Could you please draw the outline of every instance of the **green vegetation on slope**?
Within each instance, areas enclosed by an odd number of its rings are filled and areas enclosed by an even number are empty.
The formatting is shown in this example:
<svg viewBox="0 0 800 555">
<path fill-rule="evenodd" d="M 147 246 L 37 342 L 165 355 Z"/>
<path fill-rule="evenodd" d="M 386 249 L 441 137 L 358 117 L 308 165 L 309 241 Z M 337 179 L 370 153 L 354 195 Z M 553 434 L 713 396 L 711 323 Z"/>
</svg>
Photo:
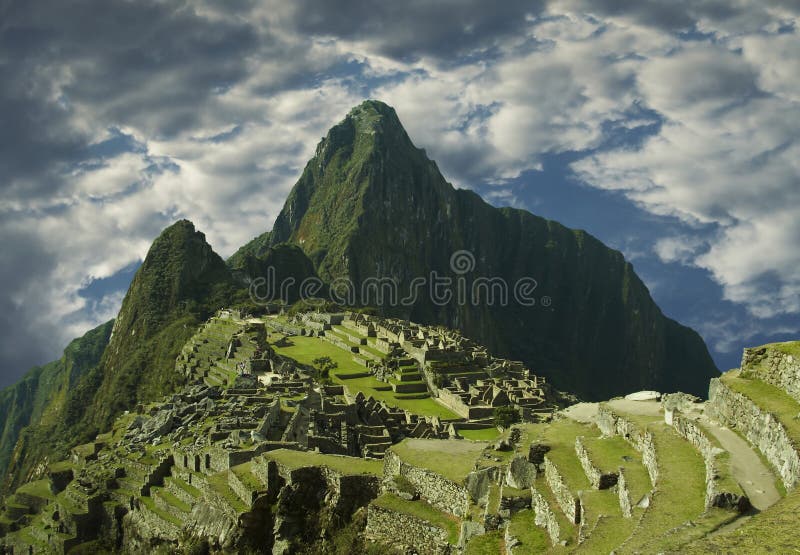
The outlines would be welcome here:
<svg viewBox="0 0 800 555">
<path fill-rule="evenodd" d="M 350 378 L 346 375 L 365 373 L 367 369 L 353 361 L 352 354 L 326 341 L 314 337 L 295 336 L 288 338 L 289 345 L 284 346 L 272 345 L 276 353 L 291 358 L 304 365 L 312 366 L 315 359 L 322 357 L 328 357 L 337 364 L 337 369 L 330 375 L 333 383 L 345 385 L 353 395 L 363 391 L 365 396 L 374 398 L 379 401 L 384 401 L 388 404 L 424 416 L 437 416 L 444 419 L 458 419 L 457 415 L 436 401 L 431 398 L 419 399 L 410 399 L 397 396 L 385 382 L 379 381 L 372 376 Z"/>
<path fill-rule="evenodd" d="M 704 555 L 710 553 L 796 553 L 798 549 L 797 515 L 800 510 L 800 490 L 795 490 L 766 511 L 756 515 L 734 530 L 724 534 L 711 535 L 682 547 L 674 552 L 690 555 Z"/>
<path fill-rule="evenodd" d="M 3 423 L 0 438 L 0 476 L 4 476 L 11 460 L 12 454 L 26 426 L 43 426 L 49 428 L 59 423 L 59 419 L 73 387 L 98 364 L 110 337 L 113 321 L 110 321 L 88 332 L 82 337 L 74 340 L 68 345 L 60 359 L 29 371 L 19 383 L 0 391 L 0 412 L 3 416 Z M 2 493 L 21 481 L 24 476 L 10 475 L 3 482 Z M 52 439 L 45 436 L 34 441 Z"/>
<path fill-rule="evenodd" d="M 412 279 L 430 275 L 431 270 L 451 277 L 450 256 L 458 250 L 469 250 L 479 263 L 466 278 L 499 277 L 511 284 L 524 277 L 537 280 L 536 297 L 549 296 L 553 305 L 529 307 L 512 303 L 451 303 L 443 307 L 421 294 L 413 306 L 378 302 L 368 295 L 359 302 L 376 306 L 385 313 L 423 323 L 438 323 L 458 328 L 499 355 L 520 359 L 546 376 L 559 388 L 589 399 L 603 399 L 630 389 L 682 390 L 705 396 L 709 377 L 719 375 L 701 338 L 695 332 L 665 318 L 630 265 L 619 252 L 609 249 L 586 232 L 573 230 L 521 210 L 491 207 L 472 191 L 454 189 L 440 173 L 435 163 L 411 142 L 393 109 L 378 101 L 368 101 L 353 109 L 321 142 L 286 201 L 271 234 L 257 240 L 274 246 L 288 241 L 303 248 L 323 280 L 348 277 L 357 289 L 369 277 L 397 279 L 401 297 L 409 292 Z"/>
<path fill-rule="evenodd" d="M 147 402 L 173 391 L 184 379 L 173 370 L 177 354 L 199 325 L 219 308 L 247 302 L 247 291 L 236 285 L 224 263 L 190 222 L 182 220 L 164 230 L 154 242 L 131 284 L 109 340 L 110 324 L 103 328 L 104 339 L 92 341 L 93 364 L 59 392 L 64 395 L 60 406 L 51 403 L 47 418 L 34 422 L 20 434 L 8 472 L 7 485 L 21 480 L 43 459 L 57 460 L 64 457 L 71 446 L 91 440 L 99 431 L 108 429 L 116 416 L 140 402 Z"/>
</svg>

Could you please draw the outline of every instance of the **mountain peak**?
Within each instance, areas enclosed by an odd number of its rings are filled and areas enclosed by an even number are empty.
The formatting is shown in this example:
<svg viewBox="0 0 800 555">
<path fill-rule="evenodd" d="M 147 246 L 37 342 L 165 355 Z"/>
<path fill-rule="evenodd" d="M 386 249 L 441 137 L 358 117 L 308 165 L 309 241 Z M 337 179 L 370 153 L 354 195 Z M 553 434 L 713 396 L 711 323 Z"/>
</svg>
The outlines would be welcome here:
<svg viewBox="0 0 800 555">
<path fill-rule="evenodd" d="M 369 99 L 352 108 L 348 114 L 347 118 L 351 118 L 360 126 L 368 128 L 374 128 L 403 127 L 394 108 L 381 101 L 372 99 Z"/>
<path fill-rule="evenodd" d="M 389 151 L 418 152 L 405 130 L 394 108 L 381 101 L 369 99 L 352 108 L 343 120 L 329 130 L 318 146 L 316 156 L 323 164 L 327 164 L 335 152 L 343 147 L 354 153 L 356 159 L 366 160 L 369 153 L 377 151 L 385 152 Z"/>
<path fill-rule="evenodd" d="M 612 396 L 630 388 L 688 391 L 703 395 L 709 378 L 719 373 L 698 334 L 665 318 L 645 287 L 622 256 L 591 237 L 520 210 L 492 208 L 473 192 L 454 189 L 424 152 L 413 145 L 393 108 L 382 102 L 369 99 L 352 109 L 324 138 L 290 194 L 268 239 L 270 247 L 286 242 L 298 245 L 312 262 L 318 276 L 329 283 L 342 277 L 360 289 L 367 280 L 390 278 L 402 293 L 409 292 L 416 279 L 436 272 L 443 275 L 454 270 L 449 263 L 454 252 L 468 251 L 475 261 L 470 279 L 499 278 L 508 285 L 532 278 L 536 283 L 536 305 L 460 303 L 452 300 L 444 305 L 424 295 L 416 297 L 413 306 L 388 305 L 381 308 L 386 314 L 425 323 L 436 323 L 459 329 L 495 351 L 517 358 L 553 380 L 556 386 L 592 399 Z M 597 384 L 595 377 L 602 375 L 610 378 Z"/>
</svg>

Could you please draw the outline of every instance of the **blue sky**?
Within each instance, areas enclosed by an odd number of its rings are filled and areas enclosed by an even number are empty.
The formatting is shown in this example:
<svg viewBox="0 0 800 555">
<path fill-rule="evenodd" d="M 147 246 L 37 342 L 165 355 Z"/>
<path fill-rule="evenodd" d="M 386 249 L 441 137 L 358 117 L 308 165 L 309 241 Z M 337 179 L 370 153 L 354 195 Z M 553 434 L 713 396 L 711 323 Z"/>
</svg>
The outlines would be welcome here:
<svg viewBox="0 0 800 555">
<path fill-rule="evenodd" d="M 701 332 L 721 369 L 736 366 L 743 346 L 800 337 L 800 178 L 800 43 L 797 2 L 549 0 L 491 4 L 477 0 L 391 3 L 364 0 L 339 2 L 258 0 L 218 2 L 83 0 L 68 5 L 54 1 L 5 3 L 0 10 L 0 254 L 0 386 L 13 382 L 29 367 L 56 358 L 67 341 L 115 315 L 130 279 L 155 235 L 178 218 L 190 218 L 223 257 L 271 226 L 286 196 L 321 136 L 363 98 L 378 98 L 394 106 L 410 134 L 456 186 L 475 189 L 491 204 L 515 206 L 587 231 L 627 255 L 665 313 Z"/>
</svg>

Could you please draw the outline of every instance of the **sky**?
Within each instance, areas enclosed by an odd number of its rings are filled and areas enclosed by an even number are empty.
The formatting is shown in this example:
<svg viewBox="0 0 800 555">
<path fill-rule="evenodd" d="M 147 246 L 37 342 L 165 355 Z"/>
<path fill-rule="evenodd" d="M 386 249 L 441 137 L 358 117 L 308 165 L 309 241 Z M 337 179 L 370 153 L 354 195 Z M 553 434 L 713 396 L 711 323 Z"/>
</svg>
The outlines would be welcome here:
<svg viewBox="0 0 800 555">
<path fill-rule="evenodd" d="M 515 206 L 590 232 L 627 256 L 665 313 L 700 331 L 721 370 L 736 366 L 745 346 L 800 337 L 800 43 L 797 0 L 672 0 L 410 1 L 146 0 L 0 0 L 0 343 L 0 387 L 15 382 L 29 367 L 57 358 L 68 340 L 115 316 L 135 270 L 160 230 L 182 217 L 192 220 L 222 257 L 269 228 L 320 138 L 355 105 L 370 97 L 393 105 L 414 142 L 427 151 L 454 186 L 473 189 L 495 206 Z"/>
</svg>

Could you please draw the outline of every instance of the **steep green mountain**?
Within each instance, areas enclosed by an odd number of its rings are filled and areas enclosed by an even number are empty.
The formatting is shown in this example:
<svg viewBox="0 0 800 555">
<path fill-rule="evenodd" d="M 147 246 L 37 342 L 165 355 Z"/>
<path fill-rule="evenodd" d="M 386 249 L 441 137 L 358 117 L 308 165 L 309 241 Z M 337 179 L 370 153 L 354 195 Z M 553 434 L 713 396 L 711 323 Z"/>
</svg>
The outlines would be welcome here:
<svg viewBox="0 0 800 555">
<path fill-rule="evenodd" d="M 225 262 L 237 280 L 246 284 L 257 278 L 266 280 L 263 286 L 255 291 L 267 301 L 284 297 L 291 304 L 299 299 L 301 283 L 307 278 L 317 277 L 313 264 L 299 246 L 284 243 L 269 247 L 269 233 L 264 233 L 241 248 Z M 281 284 L 285 286 L 281 296 Z"/>
<path fill-rule="evenodd" d="M 117 414 L 136 402 L 153 399 L 174 389 L 181 378 L 172 371 L 177 353 L 199 324 L 220 308 L 231 304 L 237 297 L 238 290 L 224 262 L 188 220 L 181 220 L 163 231 L 152 245 L 142 265 L 135 275 L 116 320 L 111 340 L 102 360 L 103 373 L 88 420 L 99 429 L 106 429 Z"/>
<path fill-rule="evenodd" d="M 471 292 L 475 278 L 502 278 L 508 285 L 510 303 L 482 303 L 434 302 L 426 289 L 408 306 L 382 304 L 382 312 L 426 323 L 438 323 L 457 328 L 502 355 L 522 359 L 538 373 L 550 377 L 558 387 L 594 400 L 639 388 L 675 389 L 706 395 L 708 379 L 719 374 L 699 334 L 664 316 L 622 253 L 608 248 L 590 235 L 516 209 L 492 207 L 471 191 L 453 189 L 422 149 L 415 148 L 391 106 L 372 100 L 354 108 L 320 143 L 287 200 L 270 234 L 257 239 L 264 246 L 289 242 L 300 246 L 313 262 L 321 279 L 350 278 L 358 290 L 368 277 L 396 279 L 402 299 L 410 290 L 413 278 L 429 277 L 431 270 L 455 280 L 451 289 L 457 292 L 455 278 L 465 278 L 465 292 Z M 512 286 L 522 278 L 534 278 L 536 307 L 513 302 Z M 455 275 L 450 266 L 451 256 L 462 249 L 470 252 L 476 262 L 473 270 Z M 376 304 L 366 295 L 361 295 L 360 302 Z"/>
<path fill-rule="evenodd" d="M 109 321 L 86 333 L 83 337 L 73 340 L 64 351 L 61 358 L 45 365 L 32 368 L 18 383 L 0 391 L 0 475 L 4 475 L 21 432 L 27 425 L 52 425 L 65 404 L 68 394 L 78 381 L 98 363 L 110 337 L 113 321 Z"/>
<path fill-rule="evenodd" d="M 59 405 L 54 405 L 47 410 L 54 416 L 40 422 L 30 419 L 31 425 L 20 434 L 7 474 L 9 484 L 23 480 L 33 473 L 43 459 L 64 455 L 69 447 L 92 438 L 99 431 L 107 429 L 116 416 L 140 402 L 150 401 L 172 391 L 181 384 L 182 377 L 174 371 L 175 359 L 182 346 L 195 331 L 198 325 L 221 307 L 234 305 L 245 300 L 247 292 L 236 284 L 224 262 L 212 249 L 190 221 L 182 220 L 165 229 L 154 242 L 131 284 L 123 303 L 99 362 L 73 382 Z"/>
</svg>

